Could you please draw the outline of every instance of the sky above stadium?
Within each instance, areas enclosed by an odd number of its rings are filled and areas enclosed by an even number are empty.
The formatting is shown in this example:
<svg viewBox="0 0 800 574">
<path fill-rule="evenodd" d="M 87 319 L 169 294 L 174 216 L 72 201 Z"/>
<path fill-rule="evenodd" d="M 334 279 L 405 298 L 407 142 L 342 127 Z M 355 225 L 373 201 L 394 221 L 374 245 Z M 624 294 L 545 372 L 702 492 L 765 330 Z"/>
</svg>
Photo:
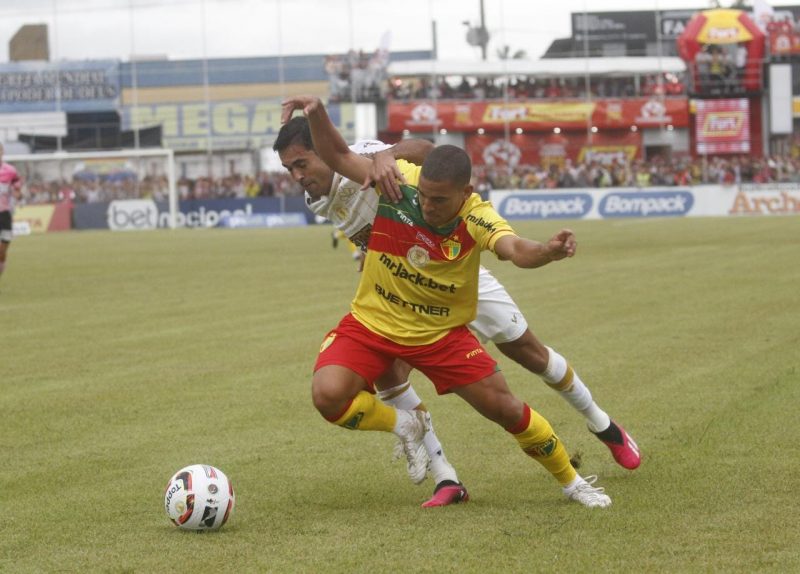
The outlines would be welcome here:
<svg viewBox="0 0 800 574">
<path fill-rule="evenodd" d="M 481 50 L 466 43 L 467 22 L 474 26 L 480 22 L 480 0 L 0 0 L 0 62 L 8 62 L 8 42 L 23 24 L 48 24 L 51 60 L 73 60 L 110 58 L 128 60 L 134 55 L 138 57 L 166 57 L 174 59 L 343 53 L 351 49 L 372 51 L 384 44 L 392 50 L 431 50 L 433 46 L 432 22 L 436 22 L 436 42 L 439 58 L 447 60 L 480 60 Z M 487 58 L 496 61 L 498 49 L 507 44 L 512 52 L 523 49 L 530 60 L 539 58 L 554 39 L 571 35 L 571 14 L 584 11 L 707 9 L 713 2 L 703 0 L 484 0 L 485 25 L 491 35 Z M 726 7 L 732 0 L 723 0 Z"/>
</svg>

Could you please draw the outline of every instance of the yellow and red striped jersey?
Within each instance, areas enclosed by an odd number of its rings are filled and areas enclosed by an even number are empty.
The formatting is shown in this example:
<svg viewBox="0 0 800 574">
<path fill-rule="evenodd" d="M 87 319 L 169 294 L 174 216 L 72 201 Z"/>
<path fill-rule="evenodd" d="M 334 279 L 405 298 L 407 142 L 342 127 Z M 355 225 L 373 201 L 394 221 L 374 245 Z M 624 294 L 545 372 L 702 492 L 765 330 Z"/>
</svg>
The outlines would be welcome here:
<svg viewBox="0 0 800 574">
<path fill-rule="evenodd" d="M 354 316 L 370 330 L 399 344 L 414 346 L 432 343 L 445 336 L 450 329 L 467 324 L 475 318 L 478 292 L 478 274 L 481 250 L 492 250 L 497 239 L 515 232 L 489 203 L 474 194 L 467 199 L 454 222 L 445 228 L 434 228 L 425 223 L 417 199 L 417 188 L 421 167 L 400 160 L 398 164 L 408 184 L 401 186 L 404 198 L 396 205 L 381 196 L 371 234 L 363 272 L 351 309 Z"/>
</svg>

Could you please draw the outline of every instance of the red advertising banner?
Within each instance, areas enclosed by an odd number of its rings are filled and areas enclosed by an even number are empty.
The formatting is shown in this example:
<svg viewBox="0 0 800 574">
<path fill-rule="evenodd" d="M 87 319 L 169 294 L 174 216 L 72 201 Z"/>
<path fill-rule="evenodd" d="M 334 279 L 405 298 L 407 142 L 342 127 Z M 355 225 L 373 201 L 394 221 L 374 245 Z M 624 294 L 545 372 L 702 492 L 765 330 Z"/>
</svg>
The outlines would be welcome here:
<svg viewBox="0 0 800 574">
<path fill-rule="evenodd" d="M 390 102 L 388 109 L 388 130 L 392 132 L 427 132 L 440 129 L 459 131 L 470 131 L 482 128 L 488 131 L 500 131 L 508 123 L 511 128 L 520 128 L 532 130 L 551 130 L 556 127 L 563 129 L 585 129 L 588 123 L 599 128 L 628 129 L 634 125 L 643 128 L 670 125 L 677 127 L 686 127 L 689 123 L 688 99 L 684 98 L 655 97 L 650 99 L 645 98 L 584 101 L 561 100 L 505 102 L 444 101 L 435 103 L 428 101 L 402 102 Z"/>
<path fill-rule="evenodd" d="M 771 22 L 767 26 L 768 39 L 771 55 L 781 55 L 800 54 L 800 35 L 791 21 L 784 20 Z"/>
<path fill-rule="evenodd" d="M 732 99 L 700 100 L 695 101 L 696 109 L 696 141 L 697 153 L 703 155 L 707 154 L 750 153 L 750 127 L 749 100 L 745 98 Z"/>
<path fill-rule="evenodd" d="M 576 163 L 581 162 L 590 163 L 594 161 L 606 164 L 617 162 L 625 163 L 641 157 L 641 134 L 629 131 L 593 135 L 591 145 L 587 140 L 586 134 L 563 133 L 544 136 L 529 134 L 511 135 L 508 141 L 494 134 L 475 135 L 471 133 L 465 137 L 465 148 L 474 164 L 497 166 L 538 165 L 547 166 L 554 164 L 561 166 L 568 159 Z"/>
</svg>

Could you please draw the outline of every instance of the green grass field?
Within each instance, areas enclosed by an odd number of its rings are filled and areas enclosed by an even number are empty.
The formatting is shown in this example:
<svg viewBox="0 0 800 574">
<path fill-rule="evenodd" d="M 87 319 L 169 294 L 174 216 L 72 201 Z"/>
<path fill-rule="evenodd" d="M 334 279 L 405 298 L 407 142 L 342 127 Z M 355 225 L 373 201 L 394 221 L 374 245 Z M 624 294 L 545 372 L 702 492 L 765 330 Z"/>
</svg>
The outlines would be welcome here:
<svg viewBox="0 0 800 574">
<path fill-rule="evenodd" d="M 532 271 L 485 259 L 520 305 L 538 336 L 567 356 L 594 393 L 595 400 L 634 435 L 643 451 L 643 465 L 633 473 L 618 467 L 573 410 L 536 378 L 495 352 L 514 390 L 549 419 L 571 452 L 581 452 L 583 474 L 597 474 L 614 501 L 610 510 L 590 510 L 567 502 L 552 477 L 520 452 L 512 438 L 453 396 L 436 397 L 428 380 L 415 374 L 415 386 L 432 411 L 439 436 L 471 494 L 470 503 L 431 511 L 418 508 L 432 490 L 430 480 L 416 487 L 406 478 L 404 463 L 391 461 L 393 436 L 348 432 L 326 423 L 310 405 L 310 373 L 322 337 L 346 311 L 359 276 L 344 249 L 331 250 L 328 227 L 276 230 L 222 230 L 133 233 L 79 232 L 20 237 L 11 246 L 8 269 L 0 281 L 0 554 L 2 572 L 495 572 L 800 572 L 797 479 L 800 462 L 800 218 L 569 221 L 580 241 L 576 258 Z M 220 533 L 200 535 L 180 532 L 166 519 L 161 498 L 167 479 L 181 466 L 199 462 L 217 465 L 231 477 L 237 491 L 237 509 Z M 519 233 L 544 240 L 560 226 L 556 222 L 516 224 Z"/>
</svg>

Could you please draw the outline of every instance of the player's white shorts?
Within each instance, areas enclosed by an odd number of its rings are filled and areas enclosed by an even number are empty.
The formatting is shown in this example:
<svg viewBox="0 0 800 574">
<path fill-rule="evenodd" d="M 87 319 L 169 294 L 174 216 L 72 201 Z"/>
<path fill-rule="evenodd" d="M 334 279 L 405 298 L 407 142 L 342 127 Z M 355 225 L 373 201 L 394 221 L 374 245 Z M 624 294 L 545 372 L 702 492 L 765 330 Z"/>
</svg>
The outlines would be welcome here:
<svg viewBox="0 0 800 574">
<path fill-rule="evenodd" d="M 503 286 L 488 270 L 481 266 L 479 273 L 479 287 L 477 311 L 476 319 L 468 325 L 474 332 L 483 343 L 491 340 L 494 344 L 513 341 L 522 336 L 528 325 L 521 311 Z"/>
</svg>

